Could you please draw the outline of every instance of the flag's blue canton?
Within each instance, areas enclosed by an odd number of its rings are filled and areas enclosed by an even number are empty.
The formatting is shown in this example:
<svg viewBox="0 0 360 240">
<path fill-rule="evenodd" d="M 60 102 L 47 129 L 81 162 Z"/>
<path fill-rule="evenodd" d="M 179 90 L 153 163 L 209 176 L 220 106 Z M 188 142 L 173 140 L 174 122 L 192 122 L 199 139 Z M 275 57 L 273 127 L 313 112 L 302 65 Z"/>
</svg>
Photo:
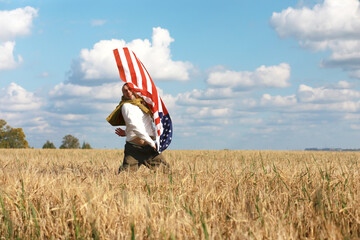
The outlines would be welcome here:
<svg viewBox="0 0 360 240">
<path fill-rule="evenodd" d="M 160 146 L 159 151 L 161 152 L 165 150 L 170 144 L 172 140 L 172 123 L 169 114 L 168 114 L 164 116 L 162 115 L 164 114 L 159 112 L 159 117 L 160 117 L 163 128 L 163 132 L 160 137 Z"/>
</svg>

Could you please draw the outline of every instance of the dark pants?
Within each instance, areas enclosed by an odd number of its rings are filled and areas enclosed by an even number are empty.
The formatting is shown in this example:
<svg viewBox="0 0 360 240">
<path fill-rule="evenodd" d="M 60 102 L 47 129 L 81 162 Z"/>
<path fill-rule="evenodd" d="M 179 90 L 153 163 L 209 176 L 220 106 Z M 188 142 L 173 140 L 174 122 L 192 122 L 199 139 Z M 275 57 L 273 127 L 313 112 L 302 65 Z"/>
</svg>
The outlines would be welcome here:
<svg viewBox="0 0 360 240">
<path fill-rule="evenodd" d="M 168 173 L 170 170 L 170 166 L 165 160 L 164 156 L 160 152 L 160 154 L 153 148 L 150 145 L 142 146 L 126 142 L 124 152 L 124 158 L 122 166 L 121 165 L 119 169 L 119 173 L 123 171 L 136 171 L 142 165 L 144 165 L 150 169 L 155 170 L 159 168 L 165 173 Z"/>
</svg>

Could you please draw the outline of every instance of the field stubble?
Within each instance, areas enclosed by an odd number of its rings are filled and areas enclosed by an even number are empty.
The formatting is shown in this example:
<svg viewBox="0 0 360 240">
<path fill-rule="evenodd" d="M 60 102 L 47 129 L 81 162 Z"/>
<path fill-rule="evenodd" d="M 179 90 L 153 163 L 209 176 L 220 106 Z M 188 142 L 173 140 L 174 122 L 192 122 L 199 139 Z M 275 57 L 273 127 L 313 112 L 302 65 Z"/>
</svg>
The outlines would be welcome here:
<svg viewBox="0 0 360 240">
<path fill-rule="evenodd" d="M 172 167 L 172 173 L 153 172 L 144 167 L 133 173 L 115 174 L 123 157 L 123 150 L 0 150 L 0 239 L 146 239 L 360 239 L 360 153 L 354 152 L 231 151 L 187 151 L 169 150 L 163 153 Z"/>
</svg>

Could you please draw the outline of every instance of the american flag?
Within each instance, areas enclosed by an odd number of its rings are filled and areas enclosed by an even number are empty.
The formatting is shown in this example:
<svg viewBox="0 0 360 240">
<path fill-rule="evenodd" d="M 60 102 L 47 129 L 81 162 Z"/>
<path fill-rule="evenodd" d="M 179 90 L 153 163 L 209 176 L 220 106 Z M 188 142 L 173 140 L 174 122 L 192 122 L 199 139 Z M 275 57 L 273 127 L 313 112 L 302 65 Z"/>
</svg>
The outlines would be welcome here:
<svg viewBox="0 0 360 240">
<path fill-rule="evenodd" d="M 172 138 L 172 124 L 170 116 L 162 100 L 159 95 L 155 85 L 145 67 L 140 60 L 136 57 L 135 53 L 131 51 L 126 47 L 120 50 L 114 49 L 113 51 L 118 68 L 121 80 L 128 83 L 129 87 L 146 101 L 150 108 L 153 114 L 155 125 L 157 135 L 156 136 L 157 148 L 158 152 L 162 152 L 170 145 Z"/>
</svg>

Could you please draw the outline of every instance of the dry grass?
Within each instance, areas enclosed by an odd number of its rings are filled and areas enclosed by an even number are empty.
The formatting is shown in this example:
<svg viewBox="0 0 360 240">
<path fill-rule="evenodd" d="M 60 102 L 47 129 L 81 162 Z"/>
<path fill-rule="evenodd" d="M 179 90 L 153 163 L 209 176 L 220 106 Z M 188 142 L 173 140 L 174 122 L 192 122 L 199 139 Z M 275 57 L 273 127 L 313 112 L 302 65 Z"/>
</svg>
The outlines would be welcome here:
<svg viewBox="0 0 360 240">
<path fill-rule="evenodd" d="M 159 172 L 152 172 L 143 167 L 136 173 L 115 174 L 123 157 L 122 150 L 27 150 L 0 150 L 0 239 L 135 239 L 360 239 L 360 153 L 244 151 L 179 151 L 171 150 L 164 153 L 173 170 L 172 174 L 163 174 Z"/>
</svg>

